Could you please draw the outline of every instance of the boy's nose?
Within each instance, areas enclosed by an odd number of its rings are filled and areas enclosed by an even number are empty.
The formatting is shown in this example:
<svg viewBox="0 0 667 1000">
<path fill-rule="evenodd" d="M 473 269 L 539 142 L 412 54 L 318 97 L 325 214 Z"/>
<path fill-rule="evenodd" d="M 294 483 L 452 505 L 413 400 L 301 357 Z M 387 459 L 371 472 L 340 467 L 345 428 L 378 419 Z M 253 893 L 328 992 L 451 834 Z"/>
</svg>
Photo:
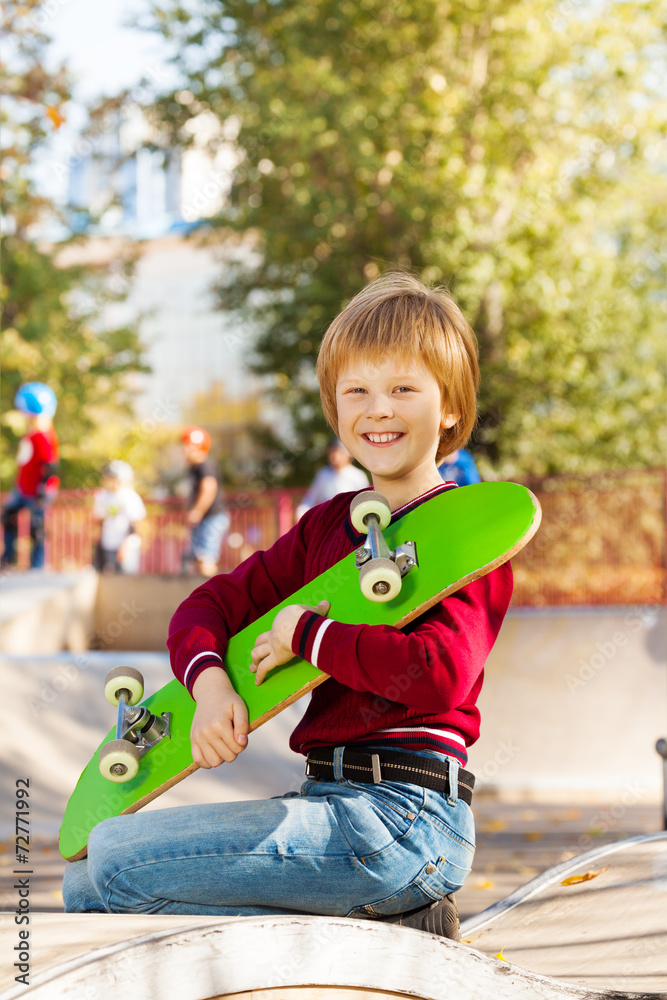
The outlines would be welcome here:
<svg viewBox="0 0 667 1000">
<path fill-rule="evenodd" d="M 391 417 L 393 414 L 393 409 L 391 405 L 391 400 L 383 393 L 371 393 L 368 397 L 366 413 L 370 417 L 374 419 L 381 419 L 385 417 Z"/>
</svg>

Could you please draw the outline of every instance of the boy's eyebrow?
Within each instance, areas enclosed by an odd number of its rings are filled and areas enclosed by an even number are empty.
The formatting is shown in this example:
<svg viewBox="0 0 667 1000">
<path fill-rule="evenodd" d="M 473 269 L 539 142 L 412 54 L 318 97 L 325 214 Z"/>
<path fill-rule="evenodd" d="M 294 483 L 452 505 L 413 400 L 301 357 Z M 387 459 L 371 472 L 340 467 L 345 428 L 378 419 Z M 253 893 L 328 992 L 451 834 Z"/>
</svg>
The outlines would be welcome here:
<svg viewBox="0 0 667 1000">
<path fill-rule="evenodd" d="M 387 377 L 392 381 L 412 381 L 419 378 L 419 374 L 413 371 L 409 373 L 404 373 L 392 374 Z M 360 375 L 350 375 L 338 378 L 338 384 L 361 382 L 366 380 L 364 376 Z"/>
</svg>

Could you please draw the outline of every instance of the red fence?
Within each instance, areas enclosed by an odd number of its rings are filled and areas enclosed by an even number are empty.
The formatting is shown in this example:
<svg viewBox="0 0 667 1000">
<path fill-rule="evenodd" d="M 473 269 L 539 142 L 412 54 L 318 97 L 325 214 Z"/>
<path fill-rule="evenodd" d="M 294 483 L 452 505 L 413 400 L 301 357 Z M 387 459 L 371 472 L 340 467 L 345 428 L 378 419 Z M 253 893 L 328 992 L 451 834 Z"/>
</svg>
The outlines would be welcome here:
<svg viewBox="0 0 667 1000">
<path fill-rule="evenodd" d="M 666 601 L 665 543 L 667 473 L 663 470 L 638 470 L 583 477 L 560 476 L 527 484 L 539 498 L 543 514 L 541 527 L 536 536 L 512 562 L 515 581 L 514 604 L 528 606 L 630 604 L 660 604 Z"/>
<path fill-rule="evenodd" d="M 544 517 L 538 534 L 513 561 L 515 583 L 514 606 L 592 604 L 665 603 L 665 539 L 666 473 L 661 470 L 641 470 L 634 472 L 600 474 L 594 477 L 555 477 L 528 484 L 541 502 Z M 219 568 L 227 572 L 255 551 L 267 547 L 294 523 L 294 513 L 303 491 L 287 490 L 227 495 L 231 525 L 222 547 Z M 90 564 L 96 530 L 92 518 L 92 494 L 75 491 L 62 491 L 47 518 L 47 565 L 58 571 L 70 571 Z M 182 507 L 175 502 L 147 502 L 148 517 L 141 527 L 142 543 L 141 573 L 180 574 L 181 559 L 188 546 L 189 532 Z M 19 567 L 26 569 L 30 560 L 27 517 L 19 517 Z"/>
</svg>

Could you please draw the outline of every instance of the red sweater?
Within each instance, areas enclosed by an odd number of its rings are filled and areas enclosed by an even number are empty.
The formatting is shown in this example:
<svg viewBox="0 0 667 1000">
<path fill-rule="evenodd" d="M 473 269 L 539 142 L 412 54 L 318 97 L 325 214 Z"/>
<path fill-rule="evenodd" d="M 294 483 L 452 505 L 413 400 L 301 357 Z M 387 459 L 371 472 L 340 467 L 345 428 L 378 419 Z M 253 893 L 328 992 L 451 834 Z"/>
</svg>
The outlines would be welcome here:
<svg viewBox="0 0 667 1000">
<path fill-rule="evenodd" d="M 59 458 L 58 440 L 54 428 L 42 431 L 33 431 L 25 435 L 20 441 L 17 458 L 18 473 L 16 483 L 17 487 L 25 496 L 36 496 L 40 485 L 45 482 L 47 487 L 54 491 L 58 488 L 59 481 L 53 473 Z"/>
<path fill-rule="evenodd" d="M 305 754 L 315 746 L 350 744 L 384 745 L 409 749 L 435 749 L 467 761 L 466 747 L 478 740 L 480 717 L 476 704 L 482 684 L 485 661 L 495 641 L 511 598 L 512 574 L 508 563 L 450 596 L 402 629 L 381 625 L 349 625 L 305 611 L 297 625 L 292 644 L 293 651 L 329 674 L 331 679 L 313 690 L 308 708 L 289 740 L 292 750 Z M 202 669 L 221 665 L 228 639 L 362 544 L 365 540 L 351 525 L 348 514 L 351 492 L 309 510 L 300 521 L 268 550 L 256 552 L 232 572 L 214 577 L 199 587 L 178 607 L 171 621 L 167 643 L 175 676 L 190 689 Z M 445 484 L 393 512 L 392 522 L 437 493 L 453 487 Z"/>
</svg>

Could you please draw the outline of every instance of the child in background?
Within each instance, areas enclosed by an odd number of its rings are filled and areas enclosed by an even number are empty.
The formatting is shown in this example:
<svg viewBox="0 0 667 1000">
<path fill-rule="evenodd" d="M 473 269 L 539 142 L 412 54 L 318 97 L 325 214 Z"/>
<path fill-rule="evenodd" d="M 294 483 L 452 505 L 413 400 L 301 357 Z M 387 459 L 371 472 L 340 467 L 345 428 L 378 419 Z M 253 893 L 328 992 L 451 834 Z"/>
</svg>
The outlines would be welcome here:
<svg viewBox="0 0 667 1000">
<path fill-rule="evenodd" d="M 4 550 L 1 561 L 3 567 L 16 565 L 17 559 L 16 544 L 18 532 L 18 512 L 26 507 L 30 511 L 31 569 L 42 569 L 45 561 L 45 517 L 48 504 L 54 500 L 59 486 L 59 478 L 55 475 L 59 461 L 59 449 L 57 436 L 52 423 L 57 407 L 56 396 L 50 387 L 42 383 L 26 383 L 17 392 L 14 403 L 15 407 L 27 417 L 27 430 L 20 442 L 17 457 L 17 473 L 15 486 L 2 512 L 2 523 L 4 530 Z"/>
<path fill-rule="evenodd" d="M 445 456 L 438 468 L 439 473 L 444 481 L 454 482 L 459 486 L 476 484 L 481 482 L 481 478 L 472 455 L 467 449 L 459 449 L 449 455 Z"/>
<path fill-rule="evenodd" d="M 63 890 L 66 910 L 244 916 L 305 913 L 382 919 L 457 939 L 458 921 L 453 894 L 467 879 L 474 852 L 474 822 L 470 807 L 474 777 L 466 771 L 467 748 L 479 738 L 480 715 L 477 705 L 486 659 L 498 633 L 513 590 L 511 571 L 507 563 L 448 597 L 402 629 L 380 625 L 351 625 L 329 618 L 326 599 L 314 608 L 288 604 L 275 616 L 271 629 L 257 637 L 250 668 L 260 684 L 269 671 L 299 655 L 330 676 L 312 692 L 310 703 L 290 739 L 291 749 L 307 758 L 307 779 L 299 791 L 262 801 L 225 802 L 126 815 L 104 821 L 91 832 L 87 860 L 68 865 Z M 388 499 L 394 521 L 448 488 L 437 472 L 437 460 L 465 444 L 474 424 L 478 370 L 474 335 L 453 299 L 402 273 L 384 276 L 363 289 L 331 324 L 319 351 L 318 377 L 325 416 L 350 453 L 372 476 L 373 486 Z M 248 711 L 225 674 L 223 661 L 228 639 L 364 542 L 349 520 L 350 492 L 307 511 L 298 523 L 265 552 L 256 552 L 237 568 L 202 584 L 182 603 L 172 618 L 168 643 L 173 670 L 197 702 L 191 735 L 194 762 L 207 769 L 234 760 L 248 746 Z"/>
<path fill-rule="evenodd" d="M 146 517 L 146 511 L 142 499 L 132 487 L 133 471 L 129 464 L 119 459 L 108 463 L 102 473 L 102 489 L 97 491 L 94 498 L 93 519 L 101 524 L 100 538 L 95 548 L 93 563 L 98 572 L 118 572 L 135 575 L 139 570 L 141 539 L 136 529 L 138 523 Z"/>
<path fill-rule="evenodd" d="M 340 493 L 354 491 L 367 488 L 369 484 L 368 477 L 365 472 L 352 464 L 352 457 L 343 444 L 338 438 L 332 438 L 329 443 L 327 449 L 328 464 L 317 472 L 306 494 L 297 508 L 296 516 L 298 520 L 309 508 L 330 500 Z"/>
<path fill-rule="evenodd" d="M 191 541 L 189 557 L 193 561 L 198 574 L 211 577 L 216 573 L 222 541 L 229 526 L 229 518 L 224 507 L 217 469 L 209 456 L 211 441 L 208 432 L 201 427 L 191 426 L 183 429 L 182 440 L 185 457 L 189 467 L 190 493 L 189 507 L 186 517 L 187 522 L 191 527 Z"/>
</svg>

